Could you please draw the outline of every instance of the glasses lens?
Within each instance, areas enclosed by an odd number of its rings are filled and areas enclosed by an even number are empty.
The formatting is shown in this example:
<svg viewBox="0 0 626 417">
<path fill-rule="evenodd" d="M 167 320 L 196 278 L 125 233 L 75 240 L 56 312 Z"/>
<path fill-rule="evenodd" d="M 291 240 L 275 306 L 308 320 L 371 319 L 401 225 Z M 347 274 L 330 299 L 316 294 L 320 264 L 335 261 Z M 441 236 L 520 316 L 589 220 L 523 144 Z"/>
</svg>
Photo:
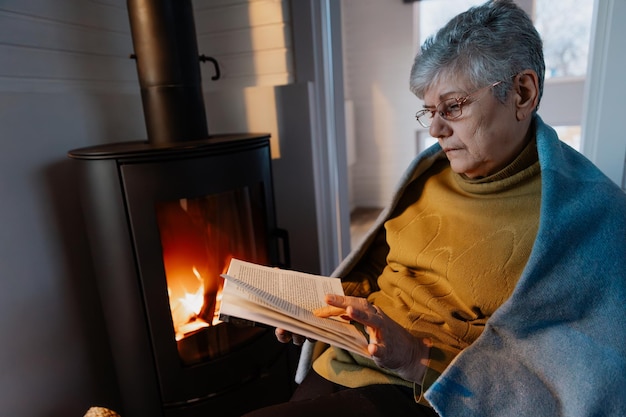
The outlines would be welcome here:
<svg viewBox="0 0 626 417">
<path fill-rule="evenodd" d="M 428 109 L 421 110 L 416 113 L 416 119 L 424 128 L 429 128 L 436 113 L 438 113 L 441 118 L 445 120 L 452 120 L 461 116 L 463 100 L 456 98 L 450 98 L 439 103 L 435 111 L 427 110 Z"/>
<path fill-rule="evenodd" d="M 417 121 L 419 122 L 422 127 L 426 128 L 430 127 L 431 122 L 433 117 L 433 112 L 428 110 L 421 110 L 417 112 L 415 116 Z"/>
<path fill-rule="evenodd" d="M 462 101 L 457 98 L 451 98 L 441 102 L 438 106 L 437 110 L 440 116 L 445 120 L 452 120 L 457 118 L 461 116 L 462 105 Z"/>
<path fill-rule="evenodd" d="M 483 91 L 503 83 L 500 81 L 484 87 L 483 87 L 464 97 L 458 98 L 451 98 L 441 101 L 437 106 L 435 111 L 427 110 L 421 110 L 416 113 L 416 119 L 423 127 L 428 128 L 432 123 L 432 121 L 436 112 L 443 120 L 453 120 L 459 118 L 462 114 L 462 109 L 463 105 L 467 104 L 469 98 L 477 93 Z"/>
</svg>

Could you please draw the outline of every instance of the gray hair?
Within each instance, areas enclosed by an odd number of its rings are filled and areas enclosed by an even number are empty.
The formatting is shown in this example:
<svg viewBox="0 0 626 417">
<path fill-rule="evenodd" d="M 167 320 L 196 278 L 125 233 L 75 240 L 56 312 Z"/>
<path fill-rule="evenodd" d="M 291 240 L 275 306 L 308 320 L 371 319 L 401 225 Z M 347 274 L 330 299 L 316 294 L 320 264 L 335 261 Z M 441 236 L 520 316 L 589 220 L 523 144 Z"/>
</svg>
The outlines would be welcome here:
<svg viewBox="0 0 626 417">
<path fill-rule="evenodd" d="M 498 81 L 503 81 L 492 90 L 495 97 L 503 102 L 512 87 L 512 77 L 526 69 L 532 69 L 537 73 L 539 80 L 539 101 L 543 93 L 545 66 L 542 41 L 529 16 L 511 0 L 490 0 L 482 5 L 471 8 L 453 18 L 434 35 L 426 39 L 416 57 L 410 74 L 410 89 L 418 98 L 423 98 L 428 88 L 442 76 L 466 74 L 474 88 L 479 88 Z"/>
</svg>

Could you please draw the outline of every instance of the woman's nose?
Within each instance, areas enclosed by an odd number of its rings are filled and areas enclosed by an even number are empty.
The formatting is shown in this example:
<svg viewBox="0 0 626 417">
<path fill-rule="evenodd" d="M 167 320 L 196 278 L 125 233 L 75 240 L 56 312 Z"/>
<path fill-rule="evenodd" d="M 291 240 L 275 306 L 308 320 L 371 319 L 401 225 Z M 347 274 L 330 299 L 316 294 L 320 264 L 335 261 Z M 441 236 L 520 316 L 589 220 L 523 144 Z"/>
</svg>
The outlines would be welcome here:
<svg viewBox="0 0 626 417">
<path fill-rule="evenodd" d="M 429 128 L 429 133 L 432 137 L 437 138 L 449 136 L 451 134 L 451 130 L 449 125 L 446 120 L 445 120 L 436 112 L 434 116 L 431 120 L 431 124 Z"/>
</svg>

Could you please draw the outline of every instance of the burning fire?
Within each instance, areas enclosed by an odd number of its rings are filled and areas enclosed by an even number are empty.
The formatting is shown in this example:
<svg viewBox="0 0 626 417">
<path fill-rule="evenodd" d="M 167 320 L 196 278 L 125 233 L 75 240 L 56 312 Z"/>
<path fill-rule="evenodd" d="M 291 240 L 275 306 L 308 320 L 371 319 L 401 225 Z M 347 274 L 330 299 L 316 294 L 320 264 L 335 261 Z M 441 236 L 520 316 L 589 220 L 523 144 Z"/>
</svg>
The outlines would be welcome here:
<svg viewBox="0 0 626 417">
<path fill-rule="evenodd" d="M 221 293 L 225 281 L 219 275 L 227 270 L 230 259 L 234 256 L 259 262 L 267 258 L 264 235 L 257 235 L 254 230 L 255 218 L 251 205 L 249 190 L 245 189 L 195 198 L 163 201 L 156 203 L 156 208 L 171 315 L 176 342 L 220 323 L 218 311 L 221 303 Z"/>
<path fill-rule="evenodd" d="M 183 339 L 187 335 L 204 328 L 221 323 L 218 312 L 221 299 L 221 284 L 218 292 L 216 296 L 211 295 L 210 298 L 215 303 L 212 309 L 212 318 L 208 321 L 205 312 L 205 301 L 206 297 L 204 280 L 202 276 L 194 265 L 192 271 L 198 282 L 197 288 L 189 292 L 185 290 L 181 296 L 176 296 L 168 286 L 168 291 L 176 341 Z"/>
<path fill-rule="evenodd" d="M 194 276 L 199 280 L 199 286 L 198 290 L 194 293 L 186 293 L 183 298 L 179 298 L 179 300 L 182 305 L 186 310 L 195 315 L 199 315 L 204 303 L 204 284 L 202 278 L 199 273 L 195 266 L 192 269 Z"/>
</svg>

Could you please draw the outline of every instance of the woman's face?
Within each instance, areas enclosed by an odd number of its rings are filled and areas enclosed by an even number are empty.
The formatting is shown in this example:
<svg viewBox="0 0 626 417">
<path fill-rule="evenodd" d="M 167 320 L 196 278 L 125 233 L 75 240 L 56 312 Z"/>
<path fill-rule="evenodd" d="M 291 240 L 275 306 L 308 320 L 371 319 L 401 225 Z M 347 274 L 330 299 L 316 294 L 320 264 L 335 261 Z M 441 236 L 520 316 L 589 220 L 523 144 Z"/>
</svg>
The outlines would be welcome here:
<svg viewBox="0 0 626 417">
<path fill-rule="evenodd" d="M 516 113 L 515 94 L 509 94 L 505 103 L 499 102 L 493 95 L 490 87 L 476 91 L 465 78 L 453 77 L 442 77 L 426 91 L 424 99 L 424 108 L 433 109 L 443 100 L 451 98 L 459 98 L 471 95 L 462 108 L 462 114 L 458 119 L 446 121 L 437 113 L 432 120 L 429 132 L 439 143 L 444 150 L 454 172 L 465 175 L 470 178 L 484 177 L 495 173 L 507 166 L 525 147 L 529 121 L 519 122 Z"/>
</svg>

